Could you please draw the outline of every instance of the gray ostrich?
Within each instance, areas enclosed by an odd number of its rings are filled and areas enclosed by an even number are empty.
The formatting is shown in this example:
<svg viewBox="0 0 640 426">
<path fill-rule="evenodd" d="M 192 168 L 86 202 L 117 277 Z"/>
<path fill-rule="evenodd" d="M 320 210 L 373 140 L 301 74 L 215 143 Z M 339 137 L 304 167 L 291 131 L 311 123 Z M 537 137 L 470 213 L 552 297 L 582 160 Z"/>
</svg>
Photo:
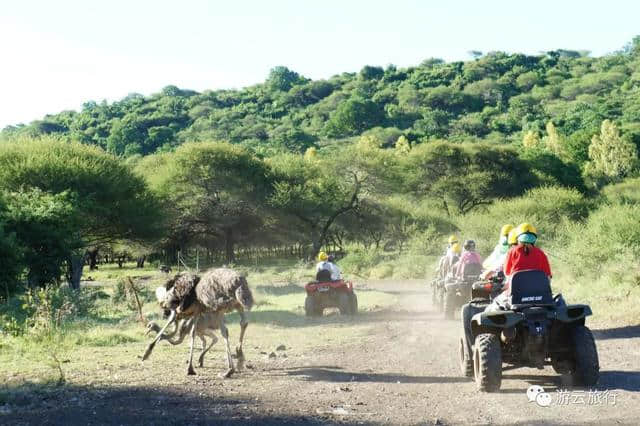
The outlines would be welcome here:
<svg viewBox="0 0 640 426">
<path fill-rule="evenodd" d="M 218 268 L 206 271 L 201 278 L 196 275 L 186 272 L 177 275 L 167 283 L 162 307 L 170 311 L 168 323 L 160 330 L 158 335 L 149 345 L 143 356 L 143 361 L 149 357 L 156 343 L 162 338 L 167 328 L 177 320 L 181 319 L 192 318 L 190 333 L 191 340 L 188 372 L 189 376 L 195 374 L 192 363 L 195 336 L 198 329 L 198 325 L 203 314 L 208 313 L 216 313 L 222 316 L 219 325 L 220 332 L 226 343 L 228 366 L 228 370 L 224 376 L 228 377 L 235 371 L 233 365 L 228 338 L 228 330 L 224 322 L 223 315 L 234 310 L 239 312 L 241 319 L 240 324 L 241 328 L 239 342 L 236 352 L 238 359 L 238 370 L 244 365 L 244 356 L 242 348 L 244 334 L 248 325 L 245 312 L 251 309 L 253 305 L 253 297 L 245 278 L 235 271 L 227 268 Z"/>
</svg>

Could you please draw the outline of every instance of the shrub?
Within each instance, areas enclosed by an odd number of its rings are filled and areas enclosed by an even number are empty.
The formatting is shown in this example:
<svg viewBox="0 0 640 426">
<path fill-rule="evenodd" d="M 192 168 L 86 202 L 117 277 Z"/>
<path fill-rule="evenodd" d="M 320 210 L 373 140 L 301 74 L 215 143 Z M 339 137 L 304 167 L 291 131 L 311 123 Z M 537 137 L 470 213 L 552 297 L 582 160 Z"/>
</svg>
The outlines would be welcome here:
<svg viewBox="0 0 640 426">
<path fill-rule="evenodd" d="M 380 263 L 382 259 L 382 255 L 379 251 L 370 249 L 368 250 L 355 248 L 357 249 L 350 250 L 348 254 L 340 261 L 340 265 L 343 271 L 356 275 L 368 275 L 370 270 L 376 265 Z"/>
<path fill-rule="evenodd" d="M 392 264 L 386 263 L 381 263 L 370 270 L 369 274 L 369 278 L 374 279 L 380 279 L 389 278 L 393 276 L 394 268 Z"/>
<path fill-rule="evenodd" d="M 532 223 L 538 230 L 542 242 L 552 240 L 556 237 L 561 226 L 567 221 L 579 222 L 587 216 L 591 202 L 583 197 L 581 193 L 576 190 L 559 187 L 544 187 L 530 190 L 524 196 L 507 200 L 503 200 L 492 205 L 482 212 L 472 213 L 461 218 L 459 227 L 464 239 L 470 238 L 476 240 L 480 252 L 488 252 L 497 241 L 499 229 L 503 224 L 511 223 L 517 226 L 519 223 L 526 222 Z"/>
<path fill-rule="evenodd" d="M 640 255 L 640 223 L 638 219 L 637 206 L 629 205 L 613 205 L 605 204 L 591 214 L 585 224 L 566 224 L 566 251 L 572 267 L 576 273 L 583 275 L 590 272 L 598 274 L 606 263 L 621 263 L 627 271 L 631 266 L 628 259 L 637 259 Z"/>
<path fill-rule="evenodd" d="M 607 186 L 603 188 L 602 193 L 605 198 L 609 203 L 616 204 L 631 204 L 635 205 L 640 204 L 640 178 L 634 178 L 632 179 L 627 179 L 620 183 Z"/>
</svg>

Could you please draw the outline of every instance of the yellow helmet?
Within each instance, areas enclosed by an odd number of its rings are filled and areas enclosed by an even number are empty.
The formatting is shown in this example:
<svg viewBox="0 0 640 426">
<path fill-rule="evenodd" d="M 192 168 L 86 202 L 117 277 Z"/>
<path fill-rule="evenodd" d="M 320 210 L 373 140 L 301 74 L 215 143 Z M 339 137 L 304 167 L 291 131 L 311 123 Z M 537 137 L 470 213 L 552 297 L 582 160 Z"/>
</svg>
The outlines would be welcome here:
<svg viewBox="0 0 640 426">
<path fill-rule="evenodd" d="M 459 242 L 458 237 L 455 235 L 451 235 L 448 240 L 449 245 L 450 244 L 454 244 Z"/>
<path fill-rule="evenodd" d="M 501 237 L 510 235 L 509 234 L 509 232 L 515 227 L 511 224 L 506 224 L 501 227 L 500 235 Z"/>
<path fill-rule="evenodd" d="M 461 247 L 459 243 L 456 242 L 452 244 L 451 248 L 452 252 L 456 254 L 460 254 L 461 252 Z"/>
<path fill-rule="evenodd" d="M 518 237 L 516 228 L 513 228 L 508 234 L 508 236 L 507 241 L 509 245 L 513 245 L 517 244 L 517 237 Z"/>
<path fill-rule="evenodd" d="M 321 261 L 326 261 L 328 258 L 328 256 L 326 252 L 322 251 L 318 253 L 318 260 Z"/>
<path fill-rule="evenodd" d="M 528 223 L 521 223 L 516 229 L 517 236 L 519 236 L 526 233 L 529 233 L 537 236 L 537 232 L 536 228 L 532 225 Z"/>
</svg>

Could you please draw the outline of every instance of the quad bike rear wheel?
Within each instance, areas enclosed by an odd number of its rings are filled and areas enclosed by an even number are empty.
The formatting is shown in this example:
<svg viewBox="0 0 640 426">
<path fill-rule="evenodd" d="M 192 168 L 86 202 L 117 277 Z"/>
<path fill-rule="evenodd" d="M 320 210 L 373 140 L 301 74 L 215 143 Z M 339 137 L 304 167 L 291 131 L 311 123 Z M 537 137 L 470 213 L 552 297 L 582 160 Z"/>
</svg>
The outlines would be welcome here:
<svg viewBox="0 0 640 426">
<path fill-rule="evenodd" d="M 502 358 L 500 340 L 496 334 L 489 333 L 485 333 L 477 336 L 475 340 L 473 361 L 474 363 L 474 371 L 476 386 L 479 391 L 488 392 L 496 392 L 500 389 L 502 376 Z"/>
<path fill-rule="evenodd" d="M 588 327 L 582 325 L 578 325 L 573 328 L 571 333 L 575 363 L 575 367 L 572 373 L 573 383 L 580 386 L 593 386 L 597 384 L 599 377 L 599 361 L 594 338 Z"/>
<path fill-rule="evenodd" d="M 358 311 L 358 304 L 357 297 L 355 293 L 350 293 L 350 303 L 351 315 L 356 315 Z"/>
<path fill-rule="evenodd" d="M 444 319 L 453 319 L 455 310 L 456 298 L 456 294 L 452 291 L 446 291 L 444 297 Z"/>
<path fill-rule="evenodd" d="M 318 301 L 316 299 L 313 295 L 307 295 L 305 301 L 305 316 L 318 316 L 322 315 L 323 310 L 319 305 Z"/>
<path fill-rule="evenodd" d="M 466 377 L 474 377 L 474 371 L 473 360 L 470 353 L 468 353 L 466 342 L 464 336 L 461 336 L 459 342 L 459 347 L 460 365 L 461 373 Z"/>
<path fill-rule="evenodd" d="M 353 308 L 353 300 L 352 296 L 354 296 L 353 293 L 345 292 L 340 292 L 338 299 L 338 304 L 339 310 L 341 315 L 354 315 Z"/>
</svg>

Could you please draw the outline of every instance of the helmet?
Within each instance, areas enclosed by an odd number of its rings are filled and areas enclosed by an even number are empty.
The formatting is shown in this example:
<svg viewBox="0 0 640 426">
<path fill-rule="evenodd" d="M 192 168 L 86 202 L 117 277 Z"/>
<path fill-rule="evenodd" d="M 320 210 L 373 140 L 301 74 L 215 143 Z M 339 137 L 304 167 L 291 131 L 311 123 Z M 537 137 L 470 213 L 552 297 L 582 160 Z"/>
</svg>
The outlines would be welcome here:
<svg viewBox="0 0 640 426">
<path fill-rule="evenodd" d="M 325 251 L 320 251 L 318 255 L 318 260 L 321 261 L 327 261 L 328 257 L 328 256 Z"/>
<path fill-rule="evenodd" d="M 327 260 L 330 262 L 334 262 L 335 260 L 335 256 L 333 254 L 329 254 Z"/>
<path fill-rule="evenodd" d="M 536 243 L 537 237 L 537 232 L 536 228 L 532 225 L 528 223 L 521 223 L 516 229 L 516 237 L 518 242 L 532 244 Z"/>
<path fill-rule="evenodd" d="M 536 228 L 532 225 L 528 223 L 521 223 L 516 229 L 516 231 L 518 236 L 522 234 L 527 233 L 533 234 L 537 236 L 537 232 Z"/>
<path fill-rule="evenodd" d="M 451 235 L 448 240 L 449 245 L 450 244 L 454 244 L 459 242 L 459 241 L 456 235 Z"/>
<path fill-rule="evenodd" d="M 507 239 L 507 241 L 509 245 L 513 245 L 517 244 L 517 238 L 518 236 L 516 232 L 517 230 L 518 229 L 514 228 L 509 232 Z"/>
<path fill-rule="evenodd" d="M 525 233 L 518 236 L 518 241 L 522 243 L 535 244 L 537 237 L 535 234 L 529 233 Z"/>
<path fill-rule="evenodd" d="M 465 250 L 470 251 L 474 251 L 476 247 L 476 244 L 474 240 L 466 240 L 463 246 Z"/>
<path fill-rule="evenodd" d="M 456 242 L 457 243 L 453 243 L 451 247 L 452 252 L 456 254 L 460 254 L 461 252 L 461 248 L 460 244 Z"/>
<path fill-rule="evenodd" d="M 504 237 L 508 236 L 509 232 L 515 227 L 511 224 L 506 224 L 501 227 L 500 235 L 501 237 L 506 236 Z"/>
</svg>

